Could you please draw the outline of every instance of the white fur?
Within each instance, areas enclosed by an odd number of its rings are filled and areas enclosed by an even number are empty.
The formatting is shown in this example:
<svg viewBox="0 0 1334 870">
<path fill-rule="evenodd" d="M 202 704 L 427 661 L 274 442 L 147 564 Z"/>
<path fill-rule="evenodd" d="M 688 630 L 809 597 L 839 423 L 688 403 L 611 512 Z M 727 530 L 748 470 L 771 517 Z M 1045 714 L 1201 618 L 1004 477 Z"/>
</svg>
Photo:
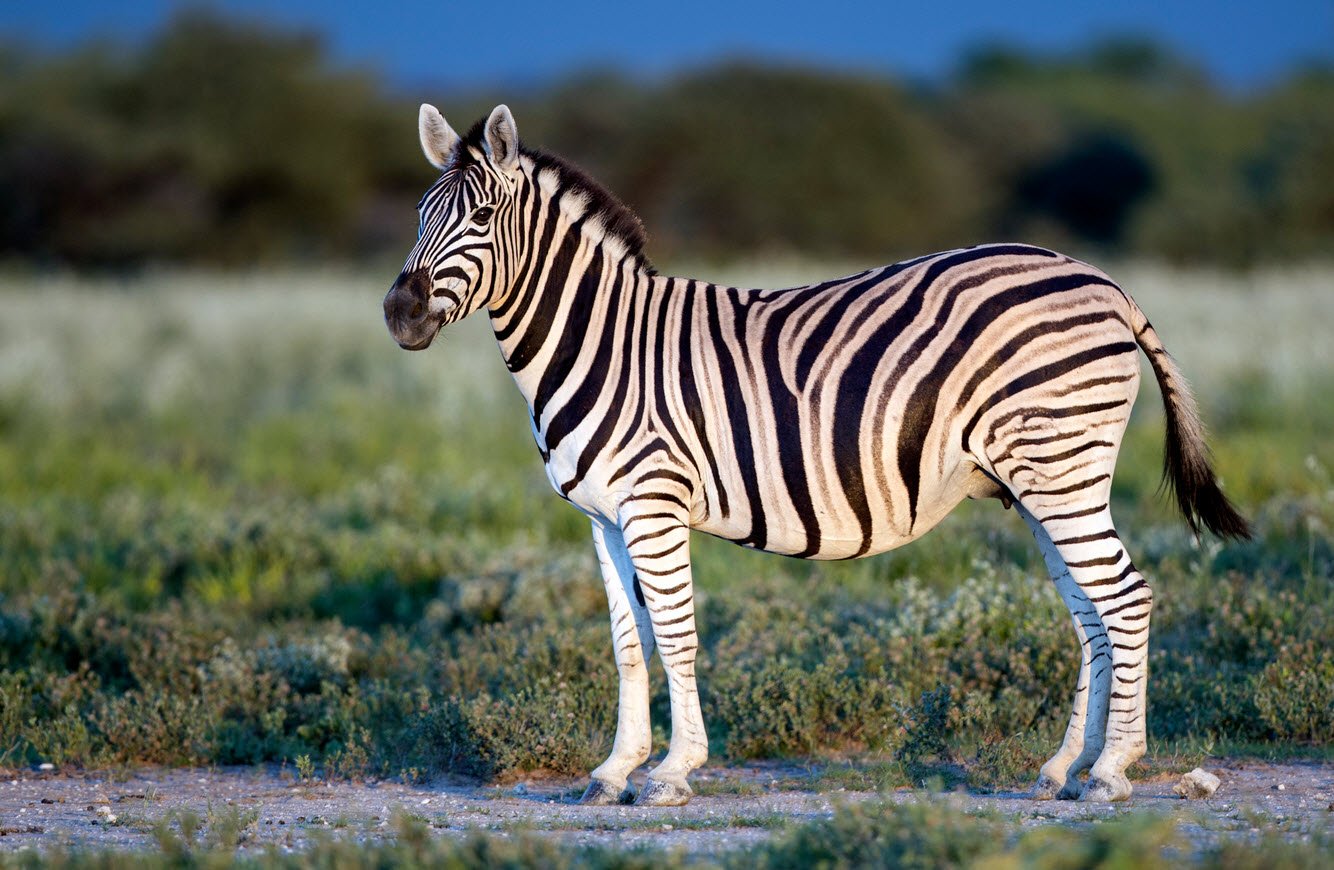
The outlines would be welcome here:
<svg viewBox="0 0 1334 870">
<path fill-rule="evenodd" d="M 438 109 L 431 105 L 423 103 L 419 111 L 419 136 L 423 153 L 432 166 L 442 171 L 447 168 L 449 158 L 460 137 L 450 126 Z"/>
<path fill-rule="evenodd" d="M 515 121 L 508 107 L 502 104 L 495 107 L 486 123 L 484 141 L 493 163 L 505 170 L 512 171 L 518 166 L 519 142 Z"/>
<path fill-rule="evenodd" d="M 616 661 L 620 679 L 617 728 L 612 752 L 605 762 L 592 772 L 591 779 L 603 782 L 614 795 L 625 789 L 629 775 L 648 759 L 651 749 L 651 731 L 649 715 L 649 691 L 647 661 L 656 647 L 650 613 L 638 603 L 634 590 L 635 572 L 621 529 L 595 521 L 593 525 L 593 538 L 606 589 L 611 617 Z M 626 631 L 624 621 L 633 619 L 637 631 Z"/>
</svg>

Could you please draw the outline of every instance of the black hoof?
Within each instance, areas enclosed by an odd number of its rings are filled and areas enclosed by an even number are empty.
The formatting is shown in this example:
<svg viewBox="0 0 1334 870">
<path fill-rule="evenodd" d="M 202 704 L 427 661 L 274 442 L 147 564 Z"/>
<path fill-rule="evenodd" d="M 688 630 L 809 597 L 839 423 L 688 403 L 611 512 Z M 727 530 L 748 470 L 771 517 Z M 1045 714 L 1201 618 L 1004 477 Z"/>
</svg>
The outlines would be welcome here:
<svg viewBox="0 0 1334 870">
<path fill-rule="evenodd" d="M 1077 776 L 1071 776 L 1060 789 L 1056 795 L 1056 800 L 1072 801 L 1079 800 L 1082 795 L 1084 785 Z"/>
<path fill-rule="evenodd" d="M 599 780 L 592 779 L 579 801 L 580 805 L 603 806 L 625 804 L 629 804 L 635 801 L 635 792 L 628 784 L 622 789 L 618 789 Z"/>
<path fill-rule="evenodd" d="M 646 784 L 644 789 L 635 801 L 636 806 L 684 806 L 694 794 L 689 787 L 650 779 Z"/>
</svg>

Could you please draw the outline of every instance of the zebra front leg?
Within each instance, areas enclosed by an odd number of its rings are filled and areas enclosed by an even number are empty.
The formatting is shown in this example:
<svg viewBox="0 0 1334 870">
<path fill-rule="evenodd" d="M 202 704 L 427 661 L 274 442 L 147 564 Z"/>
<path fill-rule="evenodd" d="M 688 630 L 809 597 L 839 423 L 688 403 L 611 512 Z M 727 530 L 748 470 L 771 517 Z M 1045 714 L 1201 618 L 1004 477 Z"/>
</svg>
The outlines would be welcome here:
<svg viewBox="0 0 1334 870">
<path fill-rule="evenodd" d="M 669 753 L 650 773 L 644 789 L 636 801 L 638 805 L 665 806 L 685 805 L 693 794 L 687 782 L 688 774 L 706 761 L 708 749 L 695 678 L 695 665 L 698 643 L 695 623 L 693 589 L 689 556 L 689 533 L 683 500 L 662 500 L 661 494 L 640 499 L 632 496 L 622 507 L 621 527 L 650 618 L 657 647 L 668 678 L 672 723 Z"/>
<path fill-rule="evenodd" d="M 1128 799 L 1132 789 L 1124 770 L 1146 752 L 1146 693 L 1149 626 L 1153 595 L 1146 581 L 1134 566 L 1113 527 L 1105 502 L 1099 507 L 1076 511 L 1043 511 L 1039 505 L 1029 505 L 1046 530 L 1082 594 L 1091 602 L 1105 630 L 1110 659 L 1107 714 L 1104 743 L 1080 795 L 1081 800 L 1111 801 Z M 1094 663 L 1095 686 L 1099 667 Z M 1085 731 L 1093 729 L 1091 720 Z"/>
<path fill-rule="evenodd" d="M 593 538 L 608 599 L 612 635 L 619 678 L 618 717 L 616 735 L 610 756 L 591 773 L 589 785 L 581 799 L 581 804 L 602 805 L 633 802 L 636 794 L 628 781 L 629 774 L 648 759 L 651 749 L 647 661 L 654 648 L 653 629 L 643 602 L 635 588 L 635 574 L 621 531 L 618 527 L 605 527 L 596 521 L 593 525 Z"/>
<path fill-rule="evenodd" d="M 1033 794 L 1039 800 L 1061 799 L 1072 800 L 1079 798 L 1083 786 L 1077 776 L 1091 766 L 1103 748 L 1109 701 L 1111 669 L 1111 650 L 1105 629 L 1094 606 L 1076 583 L 1060 554 L 1042 526 L 1031 513 L 1020 504 L 1016 504 L 1016 510 L 1030 527 L 1042 553 L 1049 573 L 1070 614 L 1080 645 L 1081 662 L 1070 718 L 1061 747 L 1042 767 Z"/>
</svg>

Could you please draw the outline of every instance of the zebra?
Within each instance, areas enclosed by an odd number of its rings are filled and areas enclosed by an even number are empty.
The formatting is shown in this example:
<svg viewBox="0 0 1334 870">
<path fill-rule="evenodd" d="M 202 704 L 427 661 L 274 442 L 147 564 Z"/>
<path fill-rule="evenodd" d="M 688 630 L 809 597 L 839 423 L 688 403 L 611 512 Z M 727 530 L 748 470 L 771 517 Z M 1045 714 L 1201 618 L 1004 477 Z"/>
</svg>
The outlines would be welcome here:
<svg viewBox="0 0 1334 870">
<path fill-rule="evenodd" d="M 390 333 L 403 349 L 424 350 L 444 326 L 485 308 L 505 363 L 528 405 L 532 434 L 554 491 L 588 516 L 608 603 L 619 686 L 616 732 L 609 757 L 591 773 L 584 804 L 682 805 L 693 796 L 687 778 L 709 754 L 694 671 L 698 649 L 689 544 L 693 529 L 751 548 L 809 559 L 852 559 L 889 551 L 924 535 L 964 499 L 998 499 L 1028 524 L 1079 637 L 1081 661 L 1069 723 L 1059 750 L 1041 767 L 1033 794 L 1040 799 L 1125 800 L 1133 791 L 1124 770 L 1145 752 L 1147 648 L 1153 594 L 1112 525 L 1108 499 L 1115 462 L 1140 381 L 1139 350 L 1146 352 L 1167 409 L 1164 477 L 1192 531 L 1248 538 L 1248 524 L 1219 489 L 1191 389 L 1139 306 L 1101 270 L 1050 250 L 1009 242 L 944 251 L 798 288 L 751 291 L 658 274 L 645 255 L 646 231 L 630 209 L 564 158 L 520 145 L 513 113 L 502 104 L 460 137 L 432 105 L 421 106 L 418 126 L 422 150 L 440 175 L 419 202 L 419 237 L 382 304 Z M 648 662 L 655 648 L 667 674 L 671 720 L 669 749 L 637 794 L 628 776 L 651 757 Z"/>
</svg>

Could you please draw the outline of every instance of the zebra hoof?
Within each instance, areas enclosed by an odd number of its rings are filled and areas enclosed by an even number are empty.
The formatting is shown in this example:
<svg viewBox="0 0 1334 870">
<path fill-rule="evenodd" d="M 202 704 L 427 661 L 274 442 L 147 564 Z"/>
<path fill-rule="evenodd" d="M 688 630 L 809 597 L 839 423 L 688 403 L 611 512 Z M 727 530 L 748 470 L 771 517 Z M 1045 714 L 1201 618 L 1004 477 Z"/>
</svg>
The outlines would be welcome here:
<svg viewBox="0 0 1334 870">
<path fill-rule="evenodd" d="M 1081 799 L 1085 785 L 1075 776 L 1071 776 L 1057 792 L 1055 796 L 1057 800 L 1072 801 Z"/>
<path fill-rule="evenodd" d="M 1049 776 L 1042 774 L 1039 777 L 1034 787 L 1031 797 L 1035 800 L 1045 801 L 1054 799 L 1063 788 L 1063 784 L 1059 783 Z"/>
<path fill-rule="evenodd" d="M 693 791 L 686 785 L 678 785 L 668 782 L 649 779 L 643 790 L 635 801 L 635 806 L 660 806 L 665 807 L 686 805 L 693 795 Z"/>
<path fill-rule="evenodd" d="M 595 806 L 606 806 L 622 804 L 629 804 L 635 802 L 635 793 L 632 787 L 628 784 L 623 788 L 618 788 L 596 779 L 592 779 L 583 795 L 578 802 L 582 805 Z"/>
<path fill-rule="evenodd" d="M 1111 802 L 1127 800 L 1130 796 L 1132 790 L 1128 780 L 1123 776 L 1110 780 L 1090 776 L 1079 797 L 1081 802 Z"/>
</svg>

